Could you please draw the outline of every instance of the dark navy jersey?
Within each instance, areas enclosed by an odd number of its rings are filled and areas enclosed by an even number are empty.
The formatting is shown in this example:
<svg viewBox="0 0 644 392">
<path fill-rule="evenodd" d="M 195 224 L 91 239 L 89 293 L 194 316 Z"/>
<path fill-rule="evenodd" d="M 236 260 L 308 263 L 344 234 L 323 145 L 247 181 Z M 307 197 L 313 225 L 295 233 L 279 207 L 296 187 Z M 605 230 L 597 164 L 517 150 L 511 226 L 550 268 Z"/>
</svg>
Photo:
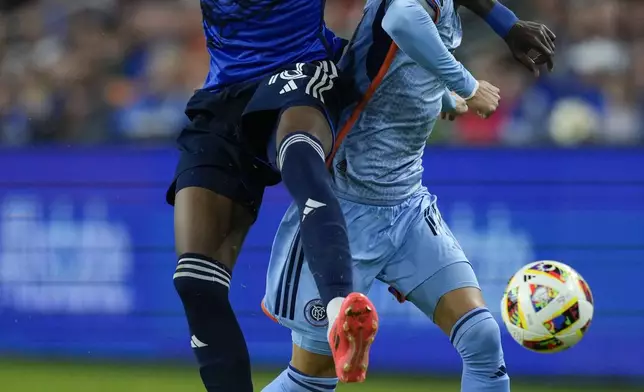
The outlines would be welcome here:
<svg viewBox="0 0 644 392">
<path fill-rule="evenodd" d="M 338 54 L 343 42 L 324 26 L 324 0 L 200 0 L 203 17 L 203 25 L 210 57 L 210 69 L 203 89 L 213 91 L 234 83 L 250 81 L 266 76 L 289 64 L 327 59 L 332 59 Z"/>
</svg>

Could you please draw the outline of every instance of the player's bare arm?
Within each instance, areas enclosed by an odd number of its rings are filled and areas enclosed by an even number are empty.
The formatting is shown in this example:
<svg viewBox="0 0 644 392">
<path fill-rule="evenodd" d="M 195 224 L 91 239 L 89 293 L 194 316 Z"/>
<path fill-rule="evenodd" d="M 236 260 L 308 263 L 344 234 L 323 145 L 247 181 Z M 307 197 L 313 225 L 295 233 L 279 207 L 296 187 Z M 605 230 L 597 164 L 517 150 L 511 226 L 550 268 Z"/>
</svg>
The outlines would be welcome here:
<svg viewBox="0 0 644 392">
<path fill-rule="evenodd" d="M 458 0 L 457 3 L 467 8 L 486 21 L 500 37 L 504 39 L 514 58 L 537 76 L 540 74 L 539 66 L 546 64 L 550 72 L 554 67 L 555 43 L 556 35 L 545 25 L 537 22 L 520 20 L 513 12 L 495 0 Z"/>
</svg>

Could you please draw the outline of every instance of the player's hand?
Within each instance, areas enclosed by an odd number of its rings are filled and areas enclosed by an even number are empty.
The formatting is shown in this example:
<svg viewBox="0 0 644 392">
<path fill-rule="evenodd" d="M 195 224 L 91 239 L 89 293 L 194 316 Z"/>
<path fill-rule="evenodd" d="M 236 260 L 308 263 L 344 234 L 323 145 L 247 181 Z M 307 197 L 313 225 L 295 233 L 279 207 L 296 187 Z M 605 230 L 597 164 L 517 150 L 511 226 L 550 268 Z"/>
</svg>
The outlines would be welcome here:
<svg viewBox="0 0 644 392">
<path fill-rule="evenodd" d="M 441 112 L 441 119 L 450 121 L 454 121 L 457 117 L 462 115 L 468 112 L 469 108 L 466 100 L 454 93 L 452 93 L 452 97 L 454 98 L 456 105 L 455 109 L 450 111 Z"/>
<path fill-rule="evenodd" d="M 537 22 L 525 21 L 518 21 L 512 28 L 505 38 L 505 40 L 514 58 L 532 72 L 537 78 L 540 74 L 539 67 L 546 63 L 548 71 L 552 71 L 554 67 L 555 43 L 556 35 L 546 26 Z"/>
<path fill-rule="evenodd" d="M 476 113 L 483 118 L 487 118 L 493 114 L 497 110 L 500 99 L 500 89 L 486 81 L 479 81 L 479 86 L 474 96 L 466 101 L 468 108 Z"/>
</svg>

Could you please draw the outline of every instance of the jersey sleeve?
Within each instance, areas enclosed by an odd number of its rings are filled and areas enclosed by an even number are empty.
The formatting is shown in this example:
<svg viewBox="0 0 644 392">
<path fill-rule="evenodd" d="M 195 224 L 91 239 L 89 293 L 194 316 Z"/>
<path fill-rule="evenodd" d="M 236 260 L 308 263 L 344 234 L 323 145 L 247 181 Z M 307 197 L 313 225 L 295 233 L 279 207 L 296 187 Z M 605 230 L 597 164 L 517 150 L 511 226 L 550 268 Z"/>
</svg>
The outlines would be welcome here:
<svg viewBox="0 0 644 392">
<path fill-rule="evenodd" d="M 440 21 L 441 11 L 440 5 L 437 0 L 417 0 L 420 6 L 422 6 L 434 22 L 437 23 Z M 387 0 L 387 7 L 389 7 L 394 0 Z"/>
<path fill-rule="evenodd" d="M 390 0 L 382 24 L 383 28 L 401 50 L 422 67 L 438 76 L 449 89 L 465 99 L 469 98 L 475 93 L 478 83 L 469 71 L 459 62 L 453 56 L 443 44 L 435 22 L 422 4 L 429 4 L 434 0 Z"/>
<path fill-rule="evenodd" d="M 441 104 L 442 102 L 442 107 L 441 111 L 444 112 L 450 112 L 456 110 L 456 101 L 451 92 L 447 89 L 446 88 L 443 94 Z"/>
<path fill-rule="evenodd" d="M 436 24 L 439 23 L 441 15 L 441 11 L 440 4 L 438 4 L 437 0 L 417 0 L 423 7 L 428 13 L 432 19 Z"/>
</svg>

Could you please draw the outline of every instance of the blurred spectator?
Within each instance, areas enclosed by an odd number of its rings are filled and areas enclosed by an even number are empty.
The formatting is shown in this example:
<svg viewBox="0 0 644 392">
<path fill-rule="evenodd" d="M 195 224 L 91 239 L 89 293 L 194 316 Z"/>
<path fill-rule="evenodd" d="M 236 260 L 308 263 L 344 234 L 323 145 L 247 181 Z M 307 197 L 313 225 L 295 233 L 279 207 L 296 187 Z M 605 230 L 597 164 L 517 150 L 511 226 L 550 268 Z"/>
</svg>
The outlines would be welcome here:
<svg viewBox="0 0 644 392">
<path fill-rule="evenodd" d="M 159 141 L 166 142 L 174 137 L 186 120 L 182 112 L 187 99 L 202 82 L 209 66 L 201 30 L 200 11 L 197 1 L 172 0 L 150 2 L 138 0 L 95 0 L 80 2 L 69 0 L 0 1 L 0 144 L 21 145 L 33 143 L 89 143 Z M 631 0 L 533 0 L 508 2 L 522 18 L 547 22 L 557 34 L 557 71 L 536 81 L 509 58 L 502 42 L 469 13 L 464 13 L 465 41 L 459 55 L 479 79 L 486 79 L 502 88 L 503 101 L 496 115 L 485 121 L 471 115 L 458 120 L 455 124 L 438 123 L 433 142 L 482 145 L 599 144 L 626 145 L 643 142 L 644 136 L 644 2 Z M 350 37 L 362 14 L 362 0 L 328 0 L 326 16 L 329 26 L 341 36 Z"/>
</svg>

